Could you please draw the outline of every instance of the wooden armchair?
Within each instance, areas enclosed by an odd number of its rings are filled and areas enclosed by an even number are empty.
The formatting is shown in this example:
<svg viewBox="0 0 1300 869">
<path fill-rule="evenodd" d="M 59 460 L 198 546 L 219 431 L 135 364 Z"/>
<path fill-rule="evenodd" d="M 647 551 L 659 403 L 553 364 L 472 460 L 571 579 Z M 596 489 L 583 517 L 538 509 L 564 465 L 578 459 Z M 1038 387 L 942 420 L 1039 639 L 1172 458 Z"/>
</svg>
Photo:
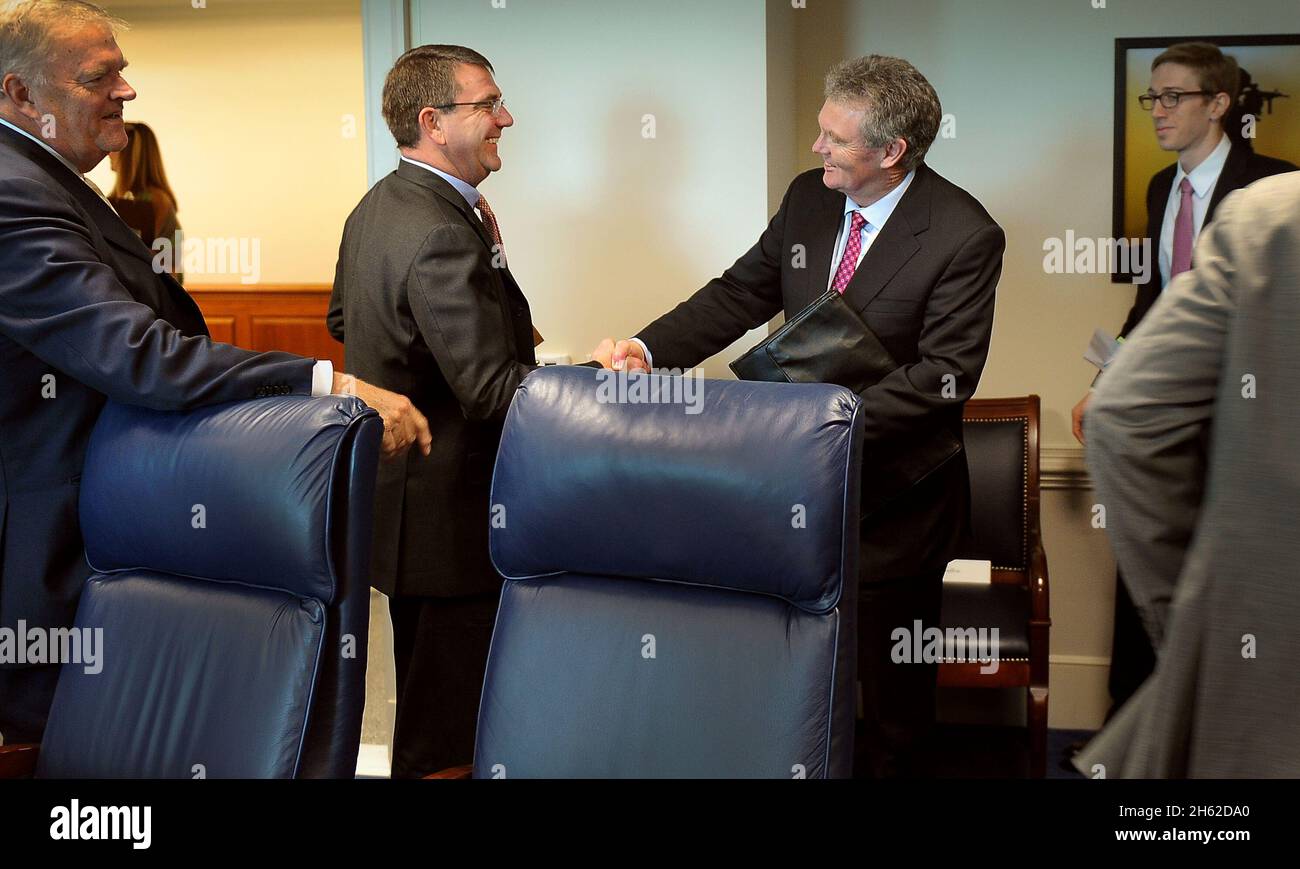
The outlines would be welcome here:
<svg viewBox="0 0 1300 869">
<path fill-rule="evenodd" d="M 965 659 L 948 639 L 945 660 L 940 664 L 938 680 L 940 687 L 1025 688 L 1031 777 L 1045 775 L 1048 700 L 1049 606 L 1048 568 L 1040 528 L 1039 451 L 1040 400 L 1036 394 L 1017 398 L 970 400 L 964 408 L 964 437 L 971 480 L 972 542 L 962 557 L 992 561 L 992 581 L 989 585 L 945 583 L 943 594 L 942 623 L 948 638 L 948 628 L 995 627 L 999 629 L 999 661 L 996 669 Z"/>
</svg>

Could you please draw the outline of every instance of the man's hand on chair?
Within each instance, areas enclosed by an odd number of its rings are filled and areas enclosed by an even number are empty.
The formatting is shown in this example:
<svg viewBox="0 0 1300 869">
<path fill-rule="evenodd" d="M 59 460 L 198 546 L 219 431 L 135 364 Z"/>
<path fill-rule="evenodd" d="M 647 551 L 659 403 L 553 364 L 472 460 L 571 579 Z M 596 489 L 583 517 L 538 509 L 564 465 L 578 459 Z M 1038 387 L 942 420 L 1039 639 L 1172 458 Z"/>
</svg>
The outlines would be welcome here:
<svg viewBox="0 0 1300 869">
<path fill-rule="evenodd" d="M 417 443 L 423 455 L 430 455 L 432 439 L 427 420 L 406 396 L 391 392 L 367 383 L 350 375 L 335 372 L 332 393 L 355 395 L 380 414 L 384 424 L 382 452 L 385 459 L 391 459 L 401 456 L 408 448 Z"/>
</svg>

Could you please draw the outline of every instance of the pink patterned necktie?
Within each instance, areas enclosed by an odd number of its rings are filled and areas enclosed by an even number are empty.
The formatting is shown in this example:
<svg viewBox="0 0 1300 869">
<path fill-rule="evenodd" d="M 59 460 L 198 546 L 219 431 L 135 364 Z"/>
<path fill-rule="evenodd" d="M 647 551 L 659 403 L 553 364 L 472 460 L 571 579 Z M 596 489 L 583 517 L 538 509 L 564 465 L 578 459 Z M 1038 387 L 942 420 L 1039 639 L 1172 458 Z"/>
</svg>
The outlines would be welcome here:
<svg viewBox="0 0 1300 869">
<path fill-rule="evenodd" d="M 505 260 L 505 253 L 498 223 L 492 210 L 485 197 L 480 195 L 477 205 L 481 215 L 483 223 L 501 256 Z"/>
<path fill-rule="evenodd" d="M 1170 274 L 1170 279 L 1191 268 L 1192 255 L 1194 240 L 1193 189 L 1188 178 L 1184 177 L 1180 185 L 1181 200 L 1175 223 Z"/>
<path fill-rule="evenodd" d="M 842 295 L 850 282 L 855 272 L 862 247 L 861 232 L 867 222 L 860 212 L 854 210 L 850 229 L 843 254 L 835 275 L 832 287 Z"/>
</svg>

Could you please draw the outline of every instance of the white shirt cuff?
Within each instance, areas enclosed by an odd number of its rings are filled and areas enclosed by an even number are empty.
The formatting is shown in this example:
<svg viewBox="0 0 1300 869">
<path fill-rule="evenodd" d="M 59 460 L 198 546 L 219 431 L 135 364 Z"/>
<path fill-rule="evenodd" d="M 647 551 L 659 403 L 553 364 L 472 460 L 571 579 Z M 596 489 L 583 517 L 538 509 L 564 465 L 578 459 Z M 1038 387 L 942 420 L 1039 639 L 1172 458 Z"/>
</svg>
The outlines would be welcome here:
<svg viewBox="0 0 1300 869">
<path fill-rule="evenodd" d="M 331 394 L 333 383 L 333 369 L 332 362 L 328 360 L 317 360 L 313 368 L 311 396 L 316 397 L 325 396 Z"/>
<path fill-rule="evenodd" d="M 638 338 L 632 337 L 629 340 L 637 344 L 642 349 L 645 359 L 648 368 L 653 368 L 652 354 L 648 347 Z"/>
</svg>

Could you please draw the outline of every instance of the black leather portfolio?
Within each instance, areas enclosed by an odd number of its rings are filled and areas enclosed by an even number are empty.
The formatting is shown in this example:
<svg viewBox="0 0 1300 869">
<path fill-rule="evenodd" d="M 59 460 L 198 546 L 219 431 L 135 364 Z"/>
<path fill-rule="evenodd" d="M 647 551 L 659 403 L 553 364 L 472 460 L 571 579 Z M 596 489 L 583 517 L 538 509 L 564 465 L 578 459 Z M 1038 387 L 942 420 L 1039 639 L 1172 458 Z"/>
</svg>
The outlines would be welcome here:
<svg viewBox="0 0 1300 869">
<path fill-rule="evenodd" d="M 738 378 L 746 380 L 803 383 L 834 383 L 862 393 L 900 367 L 860 316 L 851 309 L 837 290 L 830 289 L 771 335 L 729 365 Z M 864 517 L 921 480 L 961 451 L 960 441 L 945 428 L 923 443 L 909 443 L 885 456 L 864 455 L 864 464 L 871 469 L 861 497 Z"/>
</svg>

